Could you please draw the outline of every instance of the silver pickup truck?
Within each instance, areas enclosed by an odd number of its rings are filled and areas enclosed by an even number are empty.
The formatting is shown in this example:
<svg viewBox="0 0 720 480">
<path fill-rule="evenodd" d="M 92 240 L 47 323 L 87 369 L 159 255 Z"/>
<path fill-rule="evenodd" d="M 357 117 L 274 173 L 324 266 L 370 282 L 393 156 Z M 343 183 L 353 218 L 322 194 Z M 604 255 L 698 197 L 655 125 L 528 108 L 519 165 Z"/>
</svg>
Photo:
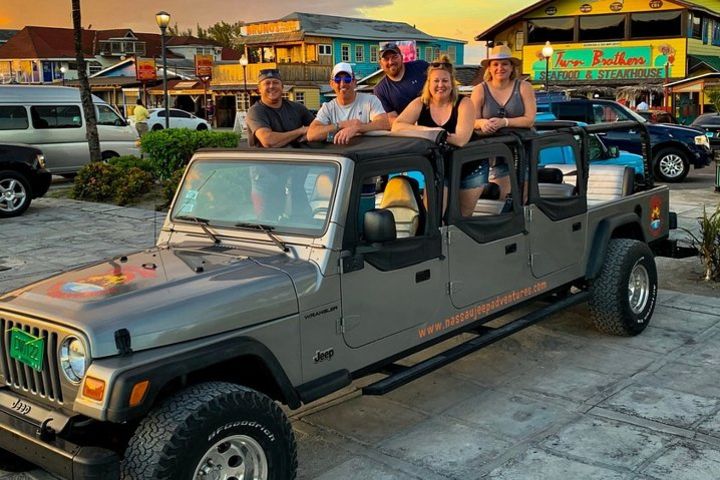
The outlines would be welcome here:
<svg viewBox="0 0 720 480">
<path fill-rule="evenodd" d="M 587 136 L 602 126 L 562 128 L 552 132 L 506 132 L 453 150 L 424 139 L 385 137 L 357 139 L 352 145 L 297 149 L 200 150 L 190 161 L 155 247 L 64 273 L 0 296 L 0 460 L 21 457 L 67 479 L 291 479 L 296 477 L 297 455 L 293 431 L 280 403 L 293 409 L 345 387 L 358 377 L 383 370 L 388 376 L 362 389 L 366 395 L 380 395 L 577 303 L 587 301 L 596 327 L 613 335 L 637 335 L 650 322 L 658 295 L 654 253 L 671 254 L 675 246 L 667 239 L 675 217 L 669 211 L 667 187 L 653 187 L 650 173 L 639 183 L 632 168 L 587 162 Z M 461 333 L 474 333 L 473 339 L 411 366 L 393 362 Z M 509 174 L 474 190 L 461 188 L 463 176 L 489 167 Z M 529 313 L 493 329 L 484 325 L 523 305 Z"/>
</svg>

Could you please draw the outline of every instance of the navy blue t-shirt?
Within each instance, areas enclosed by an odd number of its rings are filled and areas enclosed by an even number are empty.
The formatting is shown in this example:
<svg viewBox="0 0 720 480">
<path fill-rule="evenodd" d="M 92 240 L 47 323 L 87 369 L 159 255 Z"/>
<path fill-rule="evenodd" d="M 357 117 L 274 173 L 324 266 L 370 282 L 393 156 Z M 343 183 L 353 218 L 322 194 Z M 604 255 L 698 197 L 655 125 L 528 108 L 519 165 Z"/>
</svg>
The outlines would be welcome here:
<svg viewBox="0 0 720 480">
<path fill-rule="evenodd" d="M 405 72 L 401 81 L 396 82 L 391 80 L 386 76 L 374 87 L 374 93 L 380 100 L 386 112 L 395 112 L 399 114 L 404 110 L 411 101 L 420 96 L 424 85 L 429 64 L 423 60 L 418 60 L 405 63 Z"/>
</svg>

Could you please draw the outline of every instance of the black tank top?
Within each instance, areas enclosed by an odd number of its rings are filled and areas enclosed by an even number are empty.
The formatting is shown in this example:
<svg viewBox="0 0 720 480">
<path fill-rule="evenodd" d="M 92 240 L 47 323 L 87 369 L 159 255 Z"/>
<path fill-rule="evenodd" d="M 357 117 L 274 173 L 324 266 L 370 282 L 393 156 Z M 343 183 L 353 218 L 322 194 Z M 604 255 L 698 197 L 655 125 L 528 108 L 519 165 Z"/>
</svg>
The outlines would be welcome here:
<svg viewBox="0 0 720 480">
<path fill-rule="evenodd" d="M 429 105 L 423 104 L 420 114 L 417 121 L 417 125 L 429 127 L 439 127 L 444 129 L 449 133 L 455 134 L 458 117 L 458 110 L 459 104 L 463 97 L 458 97 L 453 105 L 450 117 L 443 125 L 436 124 L 431 115 L 430 109 Z"/>
</svg>

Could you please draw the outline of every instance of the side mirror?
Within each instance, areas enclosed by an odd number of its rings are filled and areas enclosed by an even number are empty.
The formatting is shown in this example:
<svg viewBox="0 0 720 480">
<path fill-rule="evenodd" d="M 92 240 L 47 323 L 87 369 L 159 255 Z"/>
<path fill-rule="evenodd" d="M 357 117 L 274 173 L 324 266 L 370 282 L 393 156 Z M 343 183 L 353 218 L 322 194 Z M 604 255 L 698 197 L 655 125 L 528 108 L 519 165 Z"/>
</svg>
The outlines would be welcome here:
<svg viewBox="0 0 720 480">
<path fill-rule="evenodd" d="M 608 152 L 609 158 L 618 158 L 620 154 L 619 148 L 616 146 L 609 146 L 608 148 Z"/>
<path fill-rule="evenodd" d="M 371 243 L 383 243 L 397 239 L 395 219 L 391 211 L 384 209 L 374 209 L 365 213 L 363 218 L 364 236 L 367 241 Z"/>
</svg>

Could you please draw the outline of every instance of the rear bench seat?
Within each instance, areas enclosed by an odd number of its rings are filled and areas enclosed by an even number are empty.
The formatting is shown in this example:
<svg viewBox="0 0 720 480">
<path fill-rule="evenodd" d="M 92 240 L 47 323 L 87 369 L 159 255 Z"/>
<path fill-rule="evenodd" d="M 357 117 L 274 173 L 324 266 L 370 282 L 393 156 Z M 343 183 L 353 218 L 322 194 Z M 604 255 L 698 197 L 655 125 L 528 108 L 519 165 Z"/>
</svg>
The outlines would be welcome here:
<svg viewBox="0 0 720 480">
<path fill-rule="evenodd" d="M 590 165 L 589 176 L 587 191 L 587 197 L 588 205 L 595 205 L 624 197 L 633 193 L 634 187 L 634 169 L 630 167 L 617 165 Z"/>
</svg>

